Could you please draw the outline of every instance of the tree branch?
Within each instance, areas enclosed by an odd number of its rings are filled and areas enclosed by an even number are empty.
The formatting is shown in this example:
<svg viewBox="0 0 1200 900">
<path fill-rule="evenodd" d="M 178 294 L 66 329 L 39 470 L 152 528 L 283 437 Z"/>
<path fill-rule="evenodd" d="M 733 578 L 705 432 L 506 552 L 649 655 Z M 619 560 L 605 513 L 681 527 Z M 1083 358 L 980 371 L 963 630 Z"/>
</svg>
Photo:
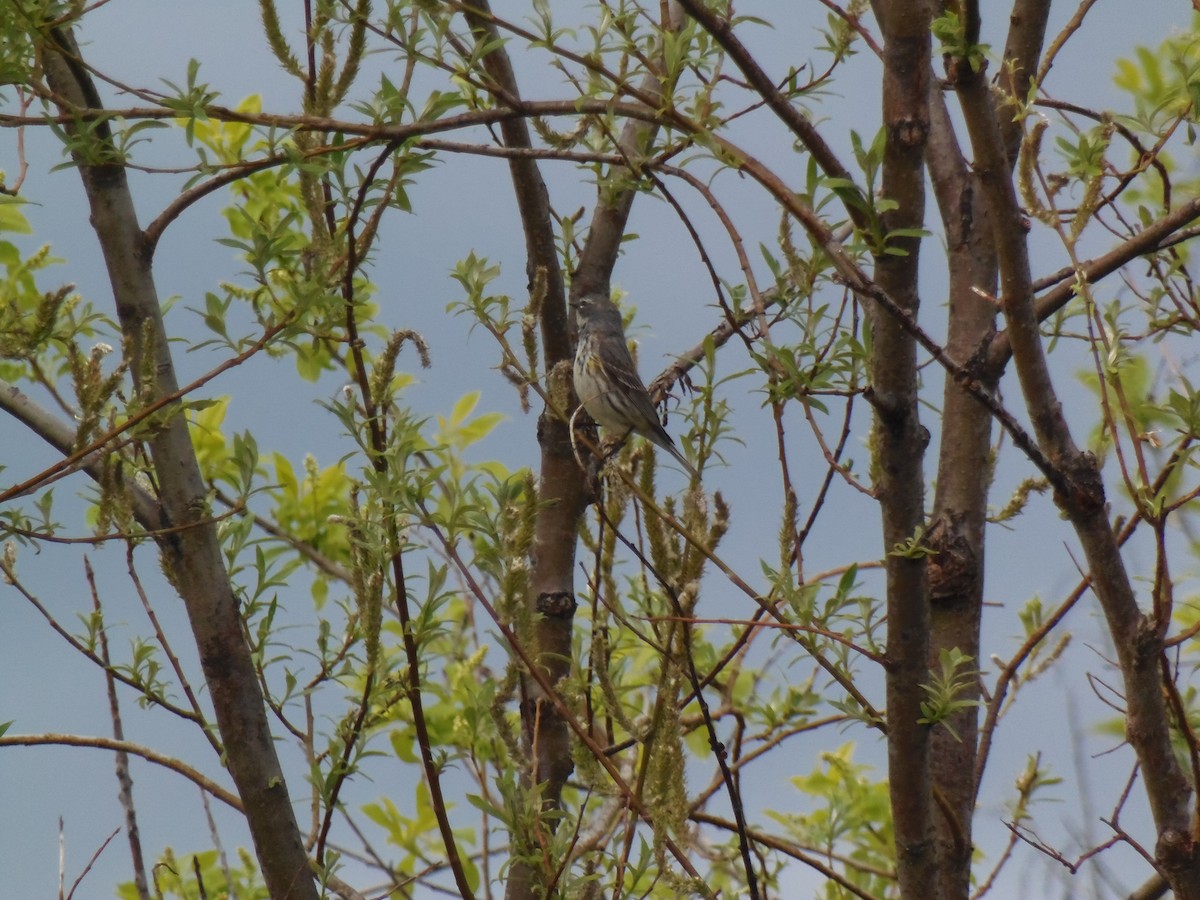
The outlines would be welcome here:
<svg viewBox="0 0 1200 900">
<path fill-rule="evenodd" d="M 1141 613 L 1114 533 L 1107 517 L 1103 484 L 1094 456 L 1076 448 L 1050 376 L 1039 331 L 1022 216 L 1002 145 L 997 115 L 986 80 L 963 64 L 956 86 L 986 196 L 996 218 L 995 239 L 1000 270 L 1001 298 L 1013 360 L 1037 441 L 1066 484 L 1055 483 L 1055 500 L 1072 523 L 1087 559 L 1092 585 L 1105 614 L 1125 682 L 1126 734 L 1138 757 L 1158 835 L 1158 861 L 1179 896 L 1200 896 L 1200 859 L 1190 825 L 1191 788 L 1172 749 L 1171 731 L 1158 668 L 1167 622 L 1158 621 Z"/>
<path fill-rule="evenodd" d="M 539 496 L 542 501 L 534 528 L 531 575 L 527 600 L 536 644 L 532 651 L 548 682 L 556 686 L 570 674 L 575 603 L 573 591 L 577 529 L 587 503 L 583 473 L 575 460 L 569 424 L 545 407 L 538 421 L 538 439 L 541 450 Z M 525 238 L 527 283 L 532 306 L 538 310 L 544 369 L 554 391 L 553 381 L 571 359 L 573 330 L 559 258 L 549 195 L 535 158 L 526 154 L 509 157 L 509 169 Z M 540 682 L 529 672 L 521 673 L 522 733 L 529 766 L 521 773 L 526 786 L 535 781 L 542 794 L 542 810 L 552 812 L 560 807 L 562 790 L 574 768 L 570 726 L 555 703 L 543 694 Z M 474 0 L 464 11 L 479 46 L 492 47 L 481 59 L 498 102 L 511 107 L 521 106 L 520 89 L 487 0 Z M 533 896 L 545 888 L 546 875 L 519 853 L 512 861 L 505 895 L 513 900 Z M 534 144 L 526 118 L 515 118 L 499 123 L 504 147 L 525 152 Z M 534 846 L 533 835 L 512 833 L 514 848 Z M 558 820 L 548 817 L 537 826 L 553 831 Z M 552 603 L 555 598 L 572 597 L 571 603 Z"/>
<path fill-rule="evenodd" d="M 934 787 L 931 766 L 929 724 L 922 721 L 923 685 L 929 681 L 930 613 L 927 557 L 893 552 L 925 531 L 923 455 L 929 437 L 918 416 L 917 344 L 911 331 L 876 303 L 866 307 L 875 339 L 869 363 L 875 415 L 872 438 L 876 489 L 882 518 L 888 615 L 886 681 L 889 777 L 899 886 L 903 896 L 938 897 L 942 848 L 935 838 Z M 930 97 L 932 84 L 930 23 L 934 14 L 931 2 L 879 2 L 873 4 L 883 37 L 883 122 L 887 137 L 883 154 L 881 194 L 893 205 L 871 228 L 887 246 L 874 248 L 875 284 L 915 323 L 920 301 L 918 262 L 925 207 L 924 156 L 930 129 Z M 893 238 L 901 229 L 909 234 Z"/>
<path fill-rule="evenodd" d="M 679 0 L 680 4 L 695 21 L 721 46 L 768 106 L 808 150 L 826 175 L 843 180 L 861 197 L 862 191 L 855 182 L 852 173 L 843 166 L 840 160 L 813 125 L 794 103 L 779 90 L 749 51 L 733 33 L 730 21 L 720 17 L 698 0 Z M 847 205 L 847 213 L 858 228 L 868 224 L 859 206 Z"/>
<path fill-rule="evenodd" d="M 182 410 L 176 402 L 148 441 L 158 479 L 163 517 L 168 526 L 192 526 L 157 538 L 166 574 L 185 603 L 212 700 L 228 765 L 242 801 L 265 880 L 272 897 L 291 900 L 316 900 L 317 894 L 267 720 L 264 705 L 214 525 L 208 520 L 206 492 Z M 46 77 L 64 114 L 71 119 L 66 129 L 91 210 L 91 220 L 106 263 L 121 326 L 132 356 L 130 368 L 139 390 L 157 397 L 168 396 L 179 390 L 143 232 L 139 230 L 129 185 L 106 121 L 85 131 L 73 117 L 78 109 L 101 109 L 96 87 L 79 59 L 78 47 L 68 29 L 52 29 L 42 52 Z"/>
<path fill-rule="evenodd" d="M 214 797 L 239 812 L 246 812 L 240 798 L 181 761 L 157 752 L 134 742 L 103 737 L 95 737 L 54 733 L 0 736 L 0 747 L 66 746 L 105 749 L 136 756 L 180 774 Z"/>
<path fill-rule="evenodd" d="M 1089 283 L 1094 283 L 1115 272 L 1134 259 L 1162 248 L 1170 244 L 1175 233 L 1200 217 L 1200 196 L 1185 202 L 1104 254 L 1081 264 L 1082 276 Z M 1055 287 L 1040 295 L 1034 303 L 1034 314 L 1039 323 L 1051 317 L 1077 296 L 1076 278 L 1068 277 Z M 1011 333 L 1007 329 L 994 337 L 987 349 L 988 365 L 1003 367 L 1013 353 Z"/>
<path fill-rule="evenodd" d="M 75 429 L 61 421 L 26 395 L 16 386 L 0 379 L 0 408 L 27 427 L 65 457 L 74 454 L 77 437 Z M 145 488 L 133 481 L 127 481 L 125 485 L 134 516 L 148 532 L 161 528 L 163 521 L 162 512 L 158 502 Z M 77 461 L 76 466 L 95 481 L 99 482 L 102 474 L 104 457 L 109 451 L 101 448 L 87 454 Z"/>
</svg>

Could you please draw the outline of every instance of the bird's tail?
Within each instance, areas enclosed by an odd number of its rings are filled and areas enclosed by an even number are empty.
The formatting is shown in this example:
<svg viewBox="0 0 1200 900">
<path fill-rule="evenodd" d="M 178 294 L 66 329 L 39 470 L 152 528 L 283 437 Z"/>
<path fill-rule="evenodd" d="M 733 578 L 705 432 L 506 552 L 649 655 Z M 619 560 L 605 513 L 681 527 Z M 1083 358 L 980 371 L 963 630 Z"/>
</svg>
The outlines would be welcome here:
<svg viewBox="0 0 1200 900">
<path fill-rule="evenodd" d="M 699 481 L 701 477 L 699 472 L 687 459 L 675 444 L 672 442 L 666 445 L 665 449 L 667 449 L 672 455 L 686 470 L 694 481 Z"/>
</svg>

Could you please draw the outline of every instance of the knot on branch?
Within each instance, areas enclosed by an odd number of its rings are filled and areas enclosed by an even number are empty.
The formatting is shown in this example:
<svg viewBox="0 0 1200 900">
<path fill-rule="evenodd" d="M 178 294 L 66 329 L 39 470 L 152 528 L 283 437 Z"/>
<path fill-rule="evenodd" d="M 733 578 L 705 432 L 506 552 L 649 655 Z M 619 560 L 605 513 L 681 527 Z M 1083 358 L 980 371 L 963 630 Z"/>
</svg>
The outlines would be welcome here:
<svg viewBox="0 0 1200 900">
<path fill-rule="evenodd" d="M 910 861 L 915 864 L 928 857 L 933 851 L 934 845 L 931 839 L 904 844 L 899 847 L 900 853 L 905 859 Z"/>
<path fill-rule="evenodd" d="M 991 342 L 995 337 L 997 331 L 994 321 L 966 359 L 962 360 L 951 375 L 958 384 L 970 393 L 985 393 L 996 399 L 997 403 L 1001 402 L 997 396 L 997 387 L 1002 371 L 992 364 L 990 356 Z M 986 299 L 998 308 L 999 300 L 977 286 L 971 289 L 978 296 Z"/>
<path fill-rule="evenodd" d="M 953 89 L 965 85 L 978 75 L 972 71 L 966 60 L 949 54 L 943 54 L 943 60 L 946 85 Z"/>
<path fill-rule="evenodd" d="M 926 143 L 929 131 L 929 123 L 927 119 L 914 117 L 903 117 L 893 120 L 890 124 L 891 137 L 895 145 L 910 149 L 918 149 L 923 147 Z"/>
<path fill-rule="evenodd" d="M 1162 831 L 1157 842 L 1155 854 L 1156 860 L 1165 872 L 1187 871 L 1195 867 L 1200 856 L 1200 849 L 1195 838 L 1187 832 L 1179 829 L 1167 828 Z"/>
<path fill-rule="evenodd" d="M 1164 648 L 1164 641 L 1169 625 L 1169 621 L 1164 622 L 1160 617 L 1152 614 L 1141 616 L 1134 634 L 1134 650 L 1137 658 L 1142 665 L 1156 665 Z"/>
<path fill-rule="evenodd" d="M 971 594 L 979 576 L 979 569 L 975 551 L 955 523 L 939 518 L 927 532 L 926 541 L 932 552 L 928 559 L 928 572 L 931 600 L 944 602 Z"/>
<path fill-rule="evenodd" d="M 537 613 L 553 618 L 570 618 L 578 607 L 573 593 L 569 591 L 541 592 L 536 599 L 535 607 Z"/>
<path fill-rule="evenodd" d="M 1080 512 L 1094 513 L 1103 510 L 1106 500 L 1104 488 L 1096 458 L 1091 452 L 1086 451 L 1078 454 L 1063 465 L 1063 472 L 1070 487 L 1070 496 L 1064 499 L 1069 504 L 1066 508 Z"/>
<path fill-rule="evenodd" d="M 907 421 L 908 406 L 900 403 L 894 395 L 877 391 L 874 385 L 869 384 L 862 390 L 862 396 L 871 406 L 876 415 L 876 419 L 878 423 L 893 433 L 899 434 Z"/>
</svg>

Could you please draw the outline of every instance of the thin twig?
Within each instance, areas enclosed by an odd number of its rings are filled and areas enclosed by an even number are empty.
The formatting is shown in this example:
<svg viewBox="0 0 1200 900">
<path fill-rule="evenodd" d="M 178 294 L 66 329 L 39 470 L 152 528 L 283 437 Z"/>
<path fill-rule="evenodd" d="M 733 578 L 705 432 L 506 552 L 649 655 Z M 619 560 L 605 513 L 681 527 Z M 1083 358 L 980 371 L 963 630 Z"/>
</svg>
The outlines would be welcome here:
<svg viewBox="0 0 1200 900">
<path fill-rule="evenodd" d="M 129 769 L 129 754 L 123 750 L 117 750 L 115 754 L 116 775 L 119 787 L 118 797 L 125 814 L 126 828 L 134 874 L 134 885 L 140 900 L 149 900 L 150 896 L 133 796 L 133 785 Z M 100 627 L 98 635 L 99 654 L 105 666 L 105 680 L 114 740 L 124 741 L 123 725 L 109 651 L 107 629 Z M 84 561 L 85 574 L 93 601 L 93 612 L 103 622 L 102 607 L 92 567 L 89 559 L 85 554 Z"/>
<path fill-rule="evenodd" d="M 37 734 L 14 735 L 10 734 L 0 735 L 0 747 L 67 746 L 123 751 L 180 774 L 238 812 L 244 812 L 241 801 L 236 795 L 217 784 L 197 770 L 176 759 L 157 752 L 137 743 L 102 737 L 94 737 L 60 733 L 43 733 Z"/>
<path fill-rule="evenodd" d="M 111 832 L 108 836 L 91 856 L 80 874 L 73 883 L 71 888 L 67 895 L 66 900 L 72 900 L 76 891 L 85 877 L 90 871 L 100 856 L 110 843 L 120 832 L 120 827 Z"/>
</svg>

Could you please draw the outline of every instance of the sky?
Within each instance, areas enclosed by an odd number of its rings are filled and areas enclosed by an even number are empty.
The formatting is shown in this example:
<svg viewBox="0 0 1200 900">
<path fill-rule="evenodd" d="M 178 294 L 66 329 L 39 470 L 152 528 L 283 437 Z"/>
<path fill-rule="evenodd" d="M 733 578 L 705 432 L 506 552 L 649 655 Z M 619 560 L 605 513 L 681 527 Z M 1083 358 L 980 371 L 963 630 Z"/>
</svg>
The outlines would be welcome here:
<svg viewBox="0 0 1200 900">
<path fill-rule="evenodd" d="M 488 335 L 443 312 L 459 293 L 447 273 L 468 248 L 503 265 L 499 288 L 518 298 L 524 293 L 523 240 L 515 222 L 505 166 L 498 160 L 454 158 L 424 174 L 412 192 L 414 215 L 389 217 L 374 278 L 389 325 L 418 327 L 429 343 L 435 367 L 410 392 L 413 405 L 434 414 L 469 390 L 482 389 L 481 409 L 504 409 L 508 416 L 489 449 L 515 468 L 537 460 L 532 417 L 522 415 L 508 387 L 490 372 L 498 357 Z M 293 109 L 297 89 L 262 51 L 262 36 L 252 5 L 234 0 L 113 0 L 90 15 L 82 40 L 88 61 L 120 82 L 155 87 L 164 79 L 182 83 L 189 57 L 202 60 L 201 73 L 230 105 L 250 93 L 262 94 L 264 108 Z M 111 755 L 98 750 L 8 749 L 0 775 L 0 808 L 18 811 L 22 826 L 0 843 L 8 890 L 14 898 L 53 896 L 59 871 L 58 820 L 63 816 L 68 886 L 119 821 Z M 1079 759 L 1114 747 L 1112 739 L 1085 732 L 1099 702 L 1074 679 L 1082 667 L 1101 668 L 1101 647 L 1080 640 L 1061 673 L 1029 687 L 994 750 L 979 823 L 979 843 L 993 856 L 1003 844 L 1002 807 L 1024 762 L 1025 734 L 1047 732 L 1050 760 L 1066 779 L 1061 798 L 1110 796 L 1129 766 L 1120 753 L 1089 762 L 1087 772 L 1104 783 L 1078 786 Z M 635 334 L 646 380 L 676 353 L 693 345 L 717 320 L 706 275 L 668 205 L 642 196 L 630 226 L 639 238 L 628 245 L 613 280 L 639 310 Z M 107 734 L 110 727 L 100 682 L 8 587 L 0 586 L 0 721 L 15 720 L 14 731 Z M 333 377 L 299 390 L 288 363 L 256 358 L 245 370 L 212 383 L 212 392 L 235 391 L 225 432 L 254 428 L 261 444 L 286 448 L 295 465 L 310 451 L 326 466 L 350 448 L 317 407 L 341 388 Z M 26 134 L 31 169 L 24 189 L 36 245 L 49 242 L 64 261 L 49 277 L 70 282 L 100 307 L 111 303 L 99 250 L 84 214 L 82 187 L 42 134 Z M 1097 105 L 1113 104 L 1112 60 L 1138 44 L 1153 44 L 1190 20 L 1186 4 L 1101 2 L 1057 64 L 1048 88 Z M 1067 532 L 1046 500 L 1035 510 L 1038 526 L 991 534 L 988 599 L 1011 609 L 1037 593 L 1051 604 L 1076 582 Z M 167 324 L 195 330 L 189 312 L 218 279 L 238 279 L 241 264 L 216 238 L 225 234 L 220 194 L 196 205 L 164 236 L 155 270 L 161 297 L 177 298 Z M 169 774 L 135 762 L 134 775 L 149 855 L 166 845 L 187 848 L 208 842 L 199 794 Z M 706 484 L 736 497 L 734 527 L 722 552 L 752 570 L 760 537 L 750 510 L 774 504 L 777 485 L 744 477 L 757 467 L 761 441 L 725 447 L 727 468 L 714 470 Z M 86 603 L 86 589 L 74 549 L 49 546 L 22 555 L 21 565 L 49 607 L 69 621 Z M 820 130 L 844 153 L 852 130 L 872 135 L 879 112 L 856 97 L 877 97 L 874 67 L 864 58 L 836 86 Z M 841 485 L 835 487 L 824 528 L 833 536 L 807 547 L 809 570 L 820 571 L 846 562 L 841 533 L 861 538 L 879 534 L 874 504 Z M 90 551 L 110 613 L 136 626 L 141 613 L 129 589 L 122 550 L 110 546 Z M 129 736 L 189 760 L 203 759 L 187 729 L 126 703 Z M 0 431 L 0 487 L 21 480 L 45 465 L 45 452 L 7 424 Z M 733 213 L 747 234 L 769 241 L 778 222 L 772 203 L 756 192 L 737 190 L 735 176 L 722 176 L 716 187 L 739 199 Z M 816 3 L 803 5 L 809 19 L 751 33 L 750 44 L 765 60 L 782 59 L 825 18 Z M 120 837 L 98 859 L 76 897 L 110 897 L 112 884 L 130 877 Z M 181 176 L 135 176 L 135 200 L 145 223 L 181 188 Z M 590 208 L 593 193 L 566 167 L 545 167 L 558 209 Z M 1043 884 L 1047 866 L 1030 852 L 992 896 L 1017 896 Z M 1102 834 L 1096 819 L 1110 810 L 1079 810 L 1067 801 L 1060 816 L 1045 815 L 1059 835 Z M 741 402 L 739 431 L 765 435 L 771 424 L 755 396 Z M 728 252 L 700 201 L 687 197 L 686 204 L 728 270 Z M 176 355 L 182 382 L 207 371 L 219 357 L 203 352 Z M 993 496 L 998 503 L 1029 470 L 1009 453 Z M 715 581 L 705 604 L 747 615 L 743 600 Z M 811 757 L 832 743 L 824 736 L 792 747 L 797 771 L 808 771 Z M 856 756 L 884 770 L 883 746 L 859 730 Z M 213 809 L 227 846 L 246 842 L 234 816 Z M 1010 631 L 988 632 L 994 651 L 1013 647 L 1012 616 L 985 617 Z M 0 132 L 0 169 L 15 171 L 16 134 Z M 1076 386 L 1069 412 L 1077 426 L 1090 418 L 1089 396 Z M 1084 603 L 1068 627 L 1095 636 L 1094 608 Z M 166 629 L 184 626 L 178 606 L 160 602 Z M 742 14 L 779 15 L 777 4 L 738 4 Z M 139 572 L 155 592 L 165 590 L 147 556 Z M 816 449 L 806 447 L 798 469 L 823 472 Z M 78 479 L 58 489 L 65 510 L 85 485 Z M 412 789 L 411 776 L 396 764 L 397 803 Z M 1063 264 L 1051 252 L 1038 247 L 1036 272 Z M 748 802 L 757 810 L 776 799 L 762 784 Z M 796 871 L 796 892 L 812 890 L 811 875 Z M 747 360 L 728 354 L 722 372 L 744 367 Z M 1002 16 L 984 37 L 1002 43 Z M 925 261 L 935 284 L 938 254 L 929 252 Z M 1057 31 L 1071 10 L 1057 10 L 1050 31 Z M 261 387 L 253 392 L 238 387 L 247 376 Z M 377 787 L 364 784 L 360 801 L 373 796 Z M 205 771 L 219 779 L 219 767 L 210 762 Z M 799 436 L 802 420 L 788 423 Z"/>
</svg>

